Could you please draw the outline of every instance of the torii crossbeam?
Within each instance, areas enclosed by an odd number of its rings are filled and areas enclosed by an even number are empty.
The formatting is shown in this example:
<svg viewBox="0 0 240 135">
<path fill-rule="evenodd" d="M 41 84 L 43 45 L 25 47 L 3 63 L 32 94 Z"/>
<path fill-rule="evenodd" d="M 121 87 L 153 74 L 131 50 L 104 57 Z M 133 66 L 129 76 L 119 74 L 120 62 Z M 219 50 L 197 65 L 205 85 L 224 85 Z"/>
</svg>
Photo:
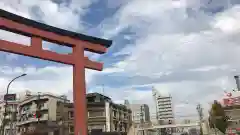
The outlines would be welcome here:
<svg viewBox="0 0 240 135">
<path fill-rule="evenodd" d="M 16 15 L 5 11 L 0 9 L 0 29 L 8 31 L 27 36 L 31 38 L 31 45 L 29 46 L 24 45 L 11 42 L 10 41 L 0 40 L 0 51 L 3 51 L 37 58 L 45 60 L 48 60 L 73 66 L 73 89 L 74 111 L 74 135 L 87 135 L 87 107 L 86 98 L 85 75 L 85 68 L 101 71 L 103 67 L 103 63 L 95 62 L 90 60 L 86 57 L 84 57 L 84 50 L 96 53 L 102 54 L 106 52 L 108 47 L 110 47 L 113 41 L 96 38 L 88 36 L 81 34 L 61 29 L 33 21 Z M 43 50 L 42 45 L 43 40 L 49 41 L 61 45 L 65 46 L 72 47 L 73 51 L 71 54 L 58 54 L 58 53 L 46 50 Z"/>
</svg>

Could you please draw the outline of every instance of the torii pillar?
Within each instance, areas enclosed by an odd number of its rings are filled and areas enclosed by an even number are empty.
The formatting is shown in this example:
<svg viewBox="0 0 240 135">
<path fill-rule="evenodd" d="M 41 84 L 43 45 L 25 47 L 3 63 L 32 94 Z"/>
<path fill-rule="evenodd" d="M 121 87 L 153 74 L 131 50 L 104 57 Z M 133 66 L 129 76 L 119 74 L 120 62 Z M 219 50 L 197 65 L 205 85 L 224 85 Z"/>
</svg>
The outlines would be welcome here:
<svg viewBox="0 0 240 135">
<path fill-rule="evenodd" d="M 74 135 L 87 135 L 88 131 L 87 122 L 87 105 L 86 98 L 85 75 L 85 68 L 101 71 L 103 67 L 103 63 L 95 62 L 90 60 L 86 57 L 84 57 L 84 50 L 96 53 L 102 54 L 106 52 L 107 48 L 111 46 L 112 41 L 97 38 L 88 36 L 81 34 L 61 29 L 33 21 L 16 15 L 5 11 L 0 9 L 0 29 L 12 32 L 26 36 L 31 37 L 31 45 L 29 46 L 24 45 L 11 42 L 10 41 L 0 40 L 0 51 L 3 51 L 22 55 L 56 62 L 71 65 L 73 66 L 73 89 L 74 111 Z M 61 45 L 71 47 L 74 51 L 70 54 L 61 54 L 54 52 L 42 49 L 42 41 L 44 40 Z"/>
</svg>

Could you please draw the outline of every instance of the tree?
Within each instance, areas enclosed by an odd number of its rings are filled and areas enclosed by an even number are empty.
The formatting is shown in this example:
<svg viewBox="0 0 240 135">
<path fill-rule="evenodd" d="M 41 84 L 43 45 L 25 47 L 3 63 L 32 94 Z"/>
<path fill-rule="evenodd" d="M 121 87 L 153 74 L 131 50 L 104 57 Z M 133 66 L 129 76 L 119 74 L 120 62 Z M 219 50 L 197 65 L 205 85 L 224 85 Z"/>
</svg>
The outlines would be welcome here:
<svg viewBox="0 0 240 135">
<path fill-rule="evenodd" d="M 211 107 L 211 110 L 209 112 L 209 124 L 210 128 L 215 128 L 219 129 L 222 133 L 225 133 L 228 126 L 228 120 L 223 107 L 222 106 L 219 102 L 215 100 Z"/>
</svg>

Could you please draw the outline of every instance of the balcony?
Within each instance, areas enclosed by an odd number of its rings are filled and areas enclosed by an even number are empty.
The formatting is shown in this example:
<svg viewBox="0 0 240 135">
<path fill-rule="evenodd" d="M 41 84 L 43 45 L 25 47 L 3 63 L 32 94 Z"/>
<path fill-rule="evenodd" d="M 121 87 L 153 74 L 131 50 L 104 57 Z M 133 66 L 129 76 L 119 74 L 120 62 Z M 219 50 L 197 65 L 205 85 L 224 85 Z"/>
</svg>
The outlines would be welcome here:
<svg viewBox="0 0 240 135">
<path fill-rule="evenodd" d="M 103 111 L 91 111 L 93 112 L 88 112 L 88 118 L 93 118 L 106 117 L 105 114 L 105 112 Z"/>
<path fill-rule="evenodd" d="M 6 109 L 7 112 L 17 112 L 17 110 L 18 112 L 17 107 L 12 106 L 8 106 Z"/>
<path fill-rule="evenodd" d="M 238 116 L 231 116 L 229 120 L 227 121 L 240 121 L 240 115 Z"/>
<path fill-rule="evenodd" d="M 39 121 L 38 120 L 38 119 L 33 116 L 29 117 L 31 116 L 28 117 L 24 115 L 22 116 L 18 116 L 18 121 L 16 125 L 21 125 L 30 123 L 35 122 Z M 41 118 L 39 120 L 42 121 L 48 121 L 48 114 L 43 114 Z"/>
<path fill-rule="evenodd" d="M 129 116 L 125 115 L 124 118 L 125 121 L 128 121 L 129 120 Z"/>
</svg>

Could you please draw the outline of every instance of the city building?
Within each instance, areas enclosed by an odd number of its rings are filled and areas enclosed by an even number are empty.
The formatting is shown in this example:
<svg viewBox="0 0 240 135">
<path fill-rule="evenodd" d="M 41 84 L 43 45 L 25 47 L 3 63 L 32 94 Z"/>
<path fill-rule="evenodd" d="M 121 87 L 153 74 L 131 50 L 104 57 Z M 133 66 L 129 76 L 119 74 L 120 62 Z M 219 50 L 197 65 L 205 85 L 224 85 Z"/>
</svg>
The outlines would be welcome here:
<svg viewBox="0 0 240 135">
<path fill-rule="evenodd" d="M 156 89 L 154 87 L 152 90 L 153 94 L 153 97 L 156 104 L 156 116 L 159 124 L 163 125 L 168 124 L 174 124 L 175 122 L 173 110 L 173 104 L 171 95 L 165 96 L 162 95 L 158 93 Z"/>
<path fill-rule="evenodd" d="M 3 130 L 4 130 L 5 135 L 16 134 L 16 129 L 17 113 L 18 101 L 16 100 L 10 100 L 12 101 L 8 101 L 7 105 L 7 109 L 6 106 L 6 102 L 4 101 L 0 101 L 0 123 L 1 127 L 3 127 L 2 131 Z M 6 115 L 4 117 L 4 115 L 6 111 Z M 5 121 L 5 125 L 4 123 L 3 121 Z"/>
<path fill-rule="evenodd" d="M 19 100 L 18 109 L 18 114 L 16 126 L 17 126 L 17 134 L 21 135 L 22 134 L 29 131 L 30 130 L 38 130 L 43 131 L 46 133 L 44 134 L 52 135 L 55 133 L 53 132 L 58 132 L 59 127 L 60 117 L 62 117 L 58 111 L 62 111 L 61 109 L 59 110 L 58 108 L 60 103 L 64 103 L 71 102 L 65 98 L 67 97 L 62 97 L 56 96 L 49 94 L 42 94 L 32 95 L 28 93 L 24 99 L 20 101 Z"/>
<path fill-rule="evenodd" d="M 8 112 L 6 116 L 6 120 L 9 120 L 5 127 L 5 135 L 10 135 L 10 128 L 17 135 L 27 134 L 32 131 L 46 135 L 74 135 L 74 107 L 72 103 L 64 96 L 58 96 L 50 94 L 42 93 L 36 94 L 32 94 L 28 91 L 24 96 L 21 96 L 17 101 L 8 101 Z M 132 113 L 130 109 L 124 105 L 116 104 L 108 97 L 98 93 L 91 93 L 86 96 L 87 101 L 88 119 L 88 128 L 90 132 L 94 129 L 100 129 L 106 132 L 112 132 L 117 131 L 123 133 L 127 133 L 132 125 Z M 5 104 L 3 100 L 0 104 L 0 116 L 3 117 Z"/>
<path fill-rule="evenodd" d="M 87 93 L 87 98 L 88 118 L 88 128 L 90 132 L 94 129 L 99 129 L 105 132 L 112 132 L 116 131 L 119 132 L 126 133 L 128 132 L 130 128 L 132 123 L 132 119 L 131 110 L 124 105 L 112 103 L 114 102 L 108 97 L 98 93 L 90 93 L 88 94 Z"/>
<path fill-rule="evenodd" d="M 74 108 L 73 103 L 65 102 L 58 102 L 57 113 L 57 120 L 60 127 L 58 128 L 60 129 L 55 132 L 56 134 L 57 135 L 74 135 Z"/>
<path fill-rule="evenodd" d="M 149 106 L 145 104 L 131 104 L 130 107 L 132 111 L 132 120 L 134 124 L 149 123 L 150 123 L 150 115 Z"/>
<path fill-rule="evenodd" d="M 223 106 L 226 114 L 229 118 L 228 123 L 229 121 L 229 128 L 240 128 L 240 91 L 234 91 L 226 93 L 224 97 L 223 98 Z"/>
<path fill-rule="evenodd" d="M 158 123 L 158 122 L 157 118 L 156 113 L 151 113 L 150 116 L 150 120 L 152 125 L 157 125 Z"/>
</svg>

